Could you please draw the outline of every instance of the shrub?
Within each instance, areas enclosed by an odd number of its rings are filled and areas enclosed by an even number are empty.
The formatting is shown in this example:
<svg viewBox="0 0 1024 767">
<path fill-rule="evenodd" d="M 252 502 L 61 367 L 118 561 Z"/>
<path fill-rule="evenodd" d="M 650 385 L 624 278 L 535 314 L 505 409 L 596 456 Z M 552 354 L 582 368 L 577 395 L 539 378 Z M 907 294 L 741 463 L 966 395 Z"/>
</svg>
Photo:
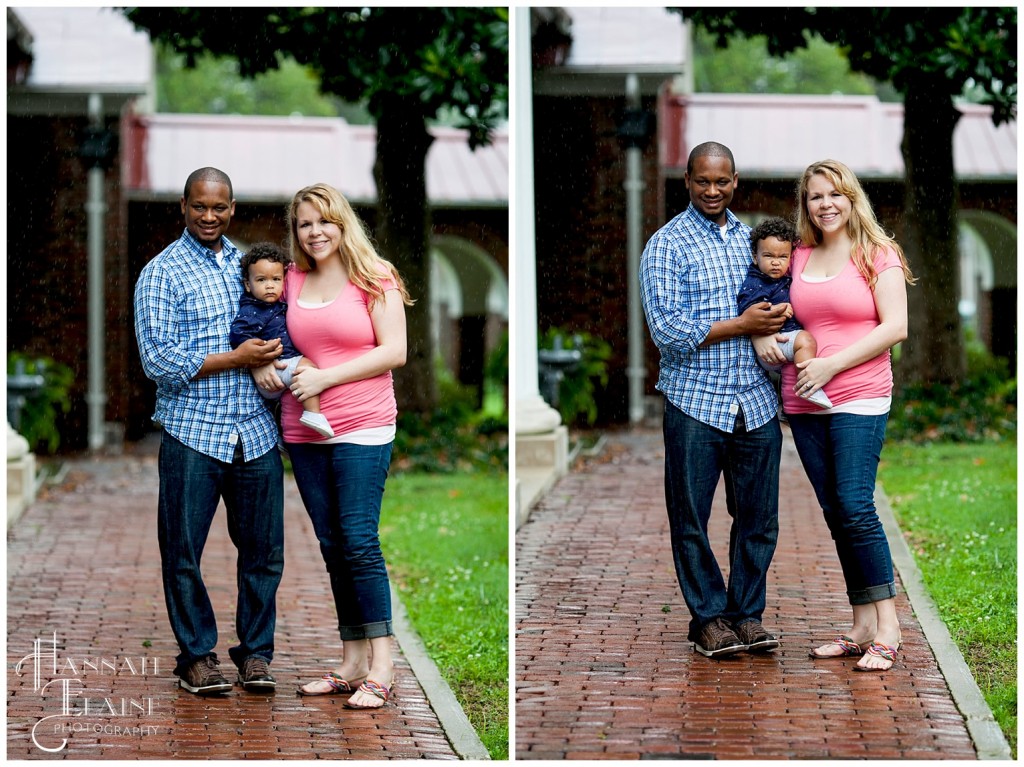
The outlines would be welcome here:
<svg viewBox="0 0 1024 767">
<path fill-rule="evenodd" d="M 13 352 L 8 354 L 7 366 L 8 376 L 14 374 L 20 365 L 23 373 L 41 375 L 45 381 L 40 391 L 26 396 L 25 404 L 20 413 L 19 433 L 26 439 L 32 451 L 41 454 L 54 454 L 60 445 L 59 416 L 68 412 L 71 406 L 70 390 L 74 380 L 74 374 L 70 367 L 46 357 L 32 357 L 22 353 Z"/>
<path fill-rule="evenodd" d="M 598 412 L 595 396 L 596 386 L 605 387 L 608 382 L 608 362 L 612 354 L 611 345 L 600 337 L 584 332 L 575 333 L 558 327 L 551 327 L 542 335 L 539 342 L 539 349 L 554 349 L 557 338 L 565 339 L 574 348 L 582 352 L 579 364 L 565 371 L 559 384 L 557 408 L 564 424 L 571 426 L 584 422 L 589 426 L 595 422 Z"/>
<path fill-rule="evenodd" d="M 1009 373 L 1007 359 L 993 357 L 978 341 L 967 344 L 967 374 L 964 380 L 951 385 L 930 383 L 908 385 L 894 399 L 887 433 L 892 439 L 919 442 L 949 441 L 956 442 L 995 441 L 1015 438 L 1017 421 L 1017 380 Z"/>
<path fill-rule="evenodd" d="M 439 365 L 437 372 L 440 405 L 431 413 L 404 412 L 399 414 L 395 444 L 393 465 L 396 471 L 418 471 L 436 473 L 479 470 L 502 472 L 508 470 L 508 427 L 507 414 L 495 415 L 493 409 L 476 410 L 475 395 L 471 388 L 461 385 L 447 369 Z"/>
</svg>

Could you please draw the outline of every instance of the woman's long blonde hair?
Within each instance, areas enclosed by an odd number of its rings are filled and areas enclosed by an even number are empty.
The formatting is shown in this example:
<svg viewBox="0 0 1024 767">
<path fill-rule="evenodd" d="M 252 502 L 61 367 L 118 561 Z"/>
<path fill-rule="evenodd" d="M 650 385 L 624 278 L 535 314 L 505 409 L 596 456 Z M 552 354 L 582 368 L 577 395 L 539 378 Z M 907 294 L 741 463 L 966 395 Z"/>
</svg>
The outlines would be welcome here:
<svg viewBox="0 0 1024 767">
<path fill-rule="evenodd" d="M 821 175 L 851 201 L 851 213 L 847 226 L 847 232 L 853 241 L 851 255 L 856 267 L 873 291 L 877 276 L 873 261 L 883 250 L 890 249 L 896 252 L 899 257 L 907 283 L 912 284 L 916 282 L 902 248 L 878 223 L 867 195 L 855 174 L 843 163 L 833 160 L 824 160 L 813 164 L 806 169 L 798 184 L 797 234 L 803 244 L 813 247 L 822 242 L 822 232 L 810 219 L 807 212 L 808 183 L 814 175 Z"/>
<path fill-rule="evenodd" d="M 395 282 L 404 304 L 411 306 L 413 302 L 396 268 L 378 254 L 363 224 L 343 195 L 336 188 L 324 183 L 318 183 L 299 190 L 294 196 L 287 210 L 289 237 L 288 245 L 292 259 L 299 270 L 305 272 L 315 270 L 317 264 L 301 249 L 296 229 L 298 207 L 304 202 L 312 204 L 324 219 L 338 226 L 341 231 L 340 253 L 350 281 L 370 295 L 368 309 L 372 311 L 375 301 L 384 297 L 383 281 L 390 278 Z M 382 265 L 388 274 L 382 274 Z"/>
</svg>

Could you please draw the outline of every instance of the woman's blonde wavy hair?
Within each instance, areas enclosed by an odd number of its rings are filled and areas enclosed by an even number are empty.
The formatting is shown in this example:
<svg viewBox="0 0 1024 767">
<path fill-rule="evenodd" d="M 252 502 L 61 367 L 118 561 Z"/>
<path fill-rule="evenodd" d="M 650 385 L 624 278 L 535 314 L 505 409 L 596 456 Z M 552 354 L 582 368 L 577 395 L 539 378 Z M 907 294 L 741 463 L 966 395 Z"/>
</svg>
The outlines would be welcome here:
<svg viewBox="0 0 1024 767">
<path fill-rule="evenodd" d="M 325 220 L 337 225 L 341 231 L 340 253 L 345 268 L 352 283 L 369 294 L 368 310 L 372 311 L 375 301 L 384 297 L 383 281 L 389 278 L 395 281 L 404 305 L 414 304 L 396 268 L 378 254 L 364 225 L 343 195 L 336 188 L 324 183 L 318 183 L 299 190 L 294 196 L 287 210 L 287 218 L 289 233 L 288 247 L 293 261 L 300 271 L 308 272 L 316 269 L 316 263 L 301 248 L 296 230 L 297 222 L 297 210 L 300 204 L 307 202 L 314 206 Z M 381 265 L 387 274 L 382 274 Z"/>
<path fill-rule="evenodd" d="M 887 248 L 895 251 L 899 257 L 907 284 L 912 284 L 916 282 L 902 249 L 892 236 L 887 233 L 876 220 L 869 198 L 856 176 L 845 164 L 835 160 L 823 160 L 808 167 L 799 181 L 797 190 L 798 204 L 796 227 L 798 236 L 804 245 L 814 247 L 822 242 L 822 232 L 810 219 L 807 212 L 808 183 L 814 175 L 821 175 L 851 201 L 851 213 L 846 230 L 854 243 L 851 254 L 855 265 L 873 291 L 878 277 L 874 265 L 874 258 Z"/>
</svg>

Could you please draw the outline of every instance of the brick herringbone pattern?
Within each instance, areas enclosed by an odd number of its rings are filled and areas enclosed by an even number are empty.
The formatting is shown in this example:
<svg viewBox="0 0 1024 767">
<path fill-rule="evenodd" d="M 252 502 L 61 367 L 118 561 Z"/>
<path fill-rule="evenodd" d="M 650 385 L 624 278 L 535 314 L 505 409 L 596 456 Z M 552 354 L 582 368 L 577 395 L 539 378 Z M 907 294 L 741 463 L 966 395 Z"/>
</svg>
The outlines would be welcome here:
<svg viewBox="0 0 1024 767">
<path fill-rule="evenodd" d="M 128 759 L 204 758 L 211 759 L 318 759 L 457 758 L 423 692 L 396 644 L 397 699 L 376 712 L 344 710 L 338 697 L 298 698 L 294 688 L 336 665 L 341 648 L 327 576 L 312 530 L 291 478 L 286 479 L 286 566 L 279 593 L 275 659 L 270 669 L 279 683 L 276 695 L 250 694 L 238 687 L 225 697 L 203 699 L 178 689 L 172 672 L 177 651 L 164 609 L 156 534 L 157 480 L 155 456 L 143 454 L 75 463 L 62 486 L 37 501 L 8 533 L 8 637 L 7 758 Z M 203 571 L 218 618 L 220 667 L 231 682 L 237 676 L 226 650 L 234 641 L 235 555 L 221 507 L 203 557 Z M 36 690 L 32 662 L 19 675 L 14 669 L 19 660 L 32 652 L 37 637 L 51 650 L 40 682 L 69 678 L 71 716 L 62 716 L 61 682 Z M 52 673 L 53 632 L 58 634 L 58 673 Z M 31 740 L 32 727 L 44 748 L 66 747 L 48 754 Z"/>
<path fill-rule="evenodd" d="M 559 481 L 517 534 L 516 749 L 518 758 L 835 759 L 975 759 L 972 741 L 904 595 L 897 598 L 905 649 L 894 669 L 883 675 L 851 672 L 856 659 L 813 661 L 807 651 L 845 629 L 849 608 L 834 546 L 785 429 L 779 544 L 769 576 L 765 627 L 781 636 L 782 647 L 772 655 L 756 656 L 743 653 L 716 662 L 695 653 L 686 638 L 688 617 L 674 574 L 663 495 L 663 445 L 660 432 L 636 431 L 614 437 L 603 456 Z M 720 564 L 727 564 L 728 518 L 721 486 L 712 516 L 711 532 Z"/>
</svg>

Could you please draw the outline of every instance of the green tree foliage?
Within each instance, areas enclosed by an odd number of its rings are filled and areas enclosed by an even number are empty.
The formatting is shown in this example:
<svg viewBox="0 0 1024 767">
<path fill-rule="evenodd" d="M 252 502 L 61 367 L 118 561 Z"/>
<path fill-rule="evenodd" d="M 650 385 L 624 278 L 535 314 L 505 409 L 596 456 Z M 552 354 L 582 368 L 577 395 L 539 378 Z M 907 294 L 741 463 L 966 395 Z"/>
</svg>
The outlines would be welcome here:
<svg viewBox="0 0 1024 767">
<path fill-rule="evenodd" d="M 156 73 L 157 87 L 157 112 L 199 114 L 289 115 L 298 114 L 317 117 L 336 117 L 342 107 L 339 99 L 321 94 L 319 80 L 314 73 L 289 58 L 282 61 L 277 69 L 249 78 L 241 77 L 237 60 L 229 58 L 220 58 L 207 54 L 197 57 L 193 68 L 185 67 L 185 56 L 176 53 L 166 44 L 158 45 Z"/>
<path fill-rule="evenodd" d="M 807 46 L 809 32 L 843 48 L 852 69 L 891 83 L 904 98 L 903 153 L 906 176 L 904 245 L 920 282 L 909 294 L 912 335 L 905 342 L 899 371 L 904 381 L 947 384 L 963 379 L 966 368 L 958 310 L 957 270 L 948 266 L 957 262 L 957 183 L 953 165 L 952 138 L 960 114 L 953 100 L 967 93 L 993 108 L 992 119 L 996 125 L 1015 118 L 1017 86 L 1016 58 L 1017 8 L 762 8 L 677 9 L 682 15 L 711 32 L 723 48 L 731 38 L 763 36 L 769 53 L 777 57 Z"/>
<path fill-rule="evenodd" d="M 873 95 L 879 93 L 878 85 L 866 75 L 850 72 L 849 62 L 839 49 L 815 35 L 808 38 L 807 47 L 784 57 L 773 57 L 768 53 L 767 42 L 763 37 L 745 38 L 729 38 L 727 48 L 717 48 L 715 35 L 698 26 L 693 35 L 694 90 L 699 93 L 744 93 Z"/>
<path fill-rule="evenodd" d="M 508 8 L 447 7 L 325 8 L 208 7 L 194 8 L 138 7 L 124 11 L 131 21 L 185 56 L 190 67 L 207 53 L 236 59 L 241 76 L 252 77 L 277 68 L 290 57 L 319 77 L 322 92 L 352 103 L 364 103 L 377 124 L 377 148 L 374 174 L 378 191 L 376 236 L 382 255 L 396 264 L 418 301 L 408 312 L 408 355 L 406 367 L 396 373 L 396 390 L 400 408 L 428 413 L 437 402 L 429 319 L 428 239 L 431 219 L 426 194 L 425 159 L 432 140 L 426 124 L 440 112 L 456 116 L 458 124 L 468 130 L 473 148 L 490 142 L 491 132 L 506 114 L 508 97 Z"/>
<path fill-rule="evenodd" d="M 322 90 L 352 103 L 367 102 L 370 113 L 378 120 L 387 113 L 387 104 L 396 97 L 413 97 L 419 114 L 433 118 L 441 109 L 454 110 L 471 134 L 474 146 L 486 143 L 493 128 L 506 114 L 508 95 L 508 8 L 233 8 L 186 8 L 138 7 L 125 10 L 128 19 L 185 56 L 187 66 L 194 68 L 205 55 L 226 56 L 237 60 L 239 74 L 249 78 L 278 68 L 289 58 L 308 68 L 320 78 Z"/>
</svg>

